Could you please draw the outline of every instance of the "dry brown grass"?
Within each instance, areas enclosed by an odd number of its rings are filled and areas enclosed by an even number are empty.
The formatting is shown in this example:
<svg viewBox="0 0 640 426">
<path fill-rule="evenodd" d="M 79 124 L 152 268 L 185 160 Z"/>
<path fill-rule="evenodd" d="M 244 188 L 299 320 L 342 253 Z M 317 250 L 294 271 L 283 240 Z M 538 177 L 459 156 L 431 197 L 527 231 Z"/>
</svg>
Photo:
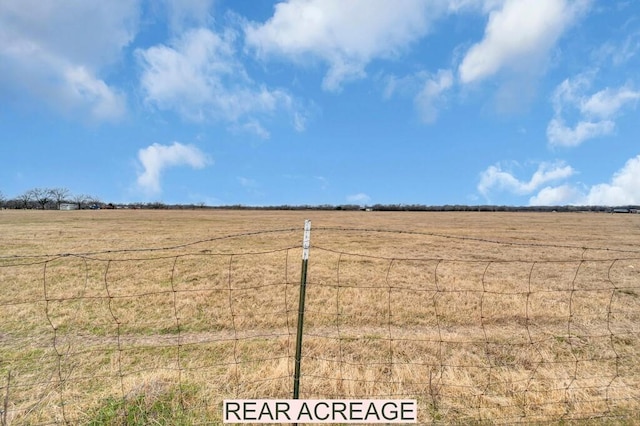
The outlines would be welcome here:
<svg viewBox="0 0 640 426">
<path fill-rule="evenodd" d="M 612 424 L 635 423 L 640 406 L 640 215 L 521 213 L 437 213 L 213 211 L 0 211 L 0 393 L 6 404 L 0 419 L 9 424 L 137 422 L 126 413 L 134 405 L 161 424 L 219 423 L 223 398 L 291 398 L 303 219 L 312 219 L 312 245 L 309 263 L 302 367 L 301 398 L 415 398 L 419 402 L 419 423 L 608 422 Z"/>
</svg>

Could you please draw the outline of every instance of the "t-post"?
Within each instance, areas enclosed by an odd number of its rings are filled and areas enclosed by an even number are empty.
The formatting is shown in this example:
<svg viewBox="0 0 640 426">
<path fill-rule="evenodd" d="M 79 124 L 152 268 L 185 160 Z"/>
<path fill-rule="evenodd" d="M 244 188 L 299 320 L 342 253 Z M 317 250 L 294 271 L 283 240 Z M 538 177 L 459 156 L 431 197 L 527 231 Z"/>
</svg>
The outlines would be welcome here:
<svg viewBox="0 0 640 426">
<path fill-rule="evenodd" d="M 298 317 L 297 328 L 296 344 L 295 365 L 294 382 L 293 399 L 299 399 L 299 391 L 301 368 L 302 338 L 303 334 L 304 312 L 306 286 L 308 259 L 309 255 L 311 222 L 310 220 L 305 220 L 303 243 L 301 277 L 299 299 Z"/>
</svg>

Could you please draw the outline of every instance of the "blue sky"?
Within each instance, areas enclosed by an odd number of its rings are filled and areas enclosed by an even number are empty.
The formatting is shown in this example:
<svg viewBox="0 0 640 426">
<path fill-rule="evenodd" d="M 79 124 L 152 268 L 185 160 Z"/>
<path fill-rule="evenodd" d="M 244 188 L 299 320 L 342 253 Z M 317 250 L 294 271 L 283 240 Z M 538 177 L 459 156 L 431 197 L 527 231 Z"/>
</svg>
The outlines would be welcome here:
<svg viewBox="0 0 640 426">
<path fill-rule="evenodd" d="M 72 194 L 87 194 L 108 202 L 204 203 L 210 205 L 392 204 L 609 205 L 640 204 L 640 1 L 540 0 L 117 0 L 7 0 L 0 2 L 0 193 L 10 199 L 34 188 L 67 188 Z"/>
</svg>

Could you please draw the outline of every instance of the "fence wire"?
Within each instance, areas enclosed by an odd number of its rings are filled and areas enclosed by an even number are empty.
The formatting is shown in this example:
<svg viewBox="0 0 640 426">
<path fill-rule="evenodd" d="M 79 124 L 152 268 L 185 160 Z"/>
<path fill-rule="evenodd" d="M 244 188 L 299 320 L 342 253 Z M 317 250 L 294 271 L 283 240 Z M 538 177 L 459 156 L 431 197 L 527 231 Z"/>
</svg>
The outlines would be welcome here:
<svg viewBox="0 0 640 426">
<path fill-rule="evenodd" d="M 308 275 L 300 398 L 417 398 L 419 419 L 422 424 L 480 422 L 502 424 L 600 419 L 638 420 L 640 401 L 640 251 L 492 240 L 481 238 L 369 229 L 315 228 L 312 233 Z M 169 418 L 200 425 L 220 422 L 221 401 L 226 398 L 291 398 L 298 304 L 300 228 L 246 233 L 158 248 L 26 256 L 0 256 L 0 309 L 3 313 L 0 331 L 0 395 L 3 399 L 2 424 L 109 424 Z"/>
</svg>

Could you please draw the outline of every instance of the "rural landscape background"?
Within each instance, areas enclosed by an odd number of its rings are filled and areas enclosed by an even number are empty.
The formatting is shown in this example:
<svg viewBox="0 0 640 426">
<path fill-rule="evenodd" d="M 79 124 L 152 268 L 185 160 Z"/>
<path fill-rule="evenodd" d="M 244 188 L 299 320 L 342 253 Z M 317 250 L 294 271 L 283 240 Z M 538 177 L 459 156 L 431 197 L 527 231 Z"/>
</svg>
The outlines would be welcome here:
<svg viewBox="0 0 640 426">
<path fill-rule="evenodd" d="M 295 362 L 301 361 L 301 398 L 417 399 L 420 424 L 640 424 L 640 153 L 638 149 L 640 90 L 640 1 L 575 0 L 13 0 L 0 3 L 0 425 L 219 424 L 223 398 L 291 398 Z M 308 275 L 300 263 L 304 221 L 312 220 Z M 297 320 L 302 311 L 301 289 L 306 289 L 302 359 L 296 358 Z"/>
<path fill-rule="evenodd" d="M 111 209 L 69 211 L 8 209 L 0 211 L 0 310 L 0 387 L 3 424 L 211 424 L 220 423 L 223 398 L 291 398 L 304 219 L 312 220 L 301 368 L 300 398 L 417 398 L 419 423 L 513 424 L 542 422 L 632 424 L 640 420 L 640 338 L 640 215 L 585 212 L 400 212 L 315 210 Z"/>
</svg>

